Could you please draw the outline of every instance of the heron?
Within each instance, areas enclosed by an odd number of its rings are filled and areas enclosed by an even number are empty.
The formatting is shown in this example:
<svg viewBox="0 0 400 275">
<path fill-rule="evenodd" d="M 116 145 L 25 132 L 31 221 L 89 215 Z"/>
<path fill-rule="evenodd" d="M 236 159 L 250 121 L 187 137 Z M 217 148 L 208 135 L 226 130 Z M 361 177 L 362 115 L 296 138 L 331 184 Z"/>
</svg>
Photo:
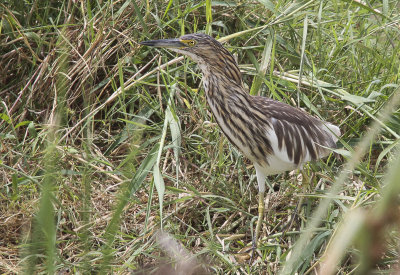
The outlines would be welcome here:
<svg viewBox="0 0 400 275">
<path fill-rule="evenodd" d="M 258 187 L 258 219 L 253 240 L 253 248 L 257 243 L 265 211 L 264 201 L 266 187 L 265 183 L 267 176 L 302 168 L 308 162 L 320 159 L 329 155 L 336 144 L 341 133 L 338 127 L 328 122 L 319 119 L 300 109 L 270 98 L 261 96 L 253 96 L 244 88 L 240 69 L 232 54 L 211 36 L 200 33 L 182 35 L 180 38 L 143 41 L 139 43 L 142 45 L 167 49 L 187 56 L 197 63 L 203 75 L 202 80 L 208 104 L 217 123 L 229 142 L 254 164 Z"/>
</svg>

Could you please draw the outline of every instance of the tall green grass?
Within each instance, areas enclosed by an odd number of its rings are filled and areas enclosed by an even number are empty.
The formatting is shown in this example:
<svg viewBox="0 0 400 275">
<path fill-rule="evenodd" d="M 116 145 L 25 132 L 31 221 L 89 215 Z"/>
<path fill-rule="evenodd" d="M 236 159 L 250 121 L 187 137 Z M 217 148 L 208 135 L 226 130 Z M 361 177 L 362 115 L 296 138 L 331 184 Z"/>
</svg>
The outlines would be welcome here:
<svg viewBox="0 0 400 275">
<path fill-rule="evenodd" d="M 7 1 L 0 4 L 0 177 L 0 271 L 5 274 L 28 273 L 86 273 L 147 274 L 151 272 L 175 273 L 185 265 L 181 261 L 192 255 L 193 273 L 242 274 L 312 274 L 366 274 L 376 272 L 398 273 L 398 151 L 400 124 L 398 101 L 399 69 L 399 4 L 395 1 L 210 1 L 55 1 L 32 2 Z M 342 132 L 339 148 L 326 159 L 306 166 L 303 173 L 311 179 L 308 188 L 301 187 L 301 174 L 294 172 L 268 177 L 271 189 L 267 195 L 267 211 L 262 230 L 260 248 L 251 263 L 247 254 L 253 222 L 257 216 L 257 190 L 254 168 L 226 139 L 220 131 L 206 104 L 200 71 L 192 61 L 167 51 L 140 47 L 137 42 L 150 39 L 170 38 L 193 32 L 205 32 L 220 40 L 237 58 L 246 86 L 251 94 L 267 96 L 303 109 L 340 127 Z M 293 222 L 292 214 L 301 199 L 297 217 Z M 166 243 L 178 251 L 166 251 Z M 158 234 L 160 228 L 169 235 Z"/>
</svg>

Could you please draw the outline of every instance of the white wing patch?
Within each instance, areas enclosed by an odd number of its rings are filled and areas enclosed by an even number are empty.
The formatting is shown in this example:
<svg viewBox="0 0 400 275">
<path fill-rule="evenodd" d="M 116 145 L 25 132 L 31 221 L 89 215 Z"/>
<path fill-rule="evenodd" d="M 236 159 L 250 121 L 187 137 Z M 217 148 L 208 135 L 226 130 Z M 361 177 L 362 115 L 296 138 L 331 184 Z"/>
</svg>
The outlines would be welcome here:
<svg viewBox="0 0 400 275">
<path fill-rule="evenodd" d="M 299 163 L 297 165 L 294 161 L 294 157 L 290 158 L 287 151 L 287 147 L 284 140 L 283 141 L 282 148 L 279 148 L 279 142 L 276 133 L 273 128 L 266 130 L 266 135 L 272 147 L 273 153 L 267 156 L 266 157 L 268 163 L 268 167 L 263 166 L 259 166 L 259 169 L 261 169 L 263 174 L 267 175 L 271 175 L 285 172 L 300 168 L 301 169 L 304 164 L 312 160 L 312 158 L 303 139 L 301 139 L 299 146 L 295 146 L 299 141 L 291 136 L 292 147 L 296 148 L 300 148 L 303 153 Z M 329 123 L 325 123 L 320 130 L 326 132 L 332 139 L 335 143 L 338 139 L 337 136 L 340 136 L 340 131 L 338 127 L 334 125 Z M 322 158 L 329 154 L 329 150 L 325 150 L 317 150 L 315 151 L 319 152 L 317 159 Z M 286 127 L 292 127 L 297 133 L 300 126 L 302 131 L 305 131 L 304 127 L 300 125 L 295 126 L 290 124 L 285 124 Z M 278 122 L 275 118 L 271 118 L 271 124 L 273 125 Z M 313 147 L 316 149 L 319 145 L 314 142 Z M 293 154 L 297 154 L 301 152 L 293 152 Z"/>
<path fill-rule="evenodd" d="M 282 150 L 279 150 L 278 144 L 278 140 L 275 130 L 271 129 L 266 132 L 267 137 L 270 141 L 271 146 L 274 153 L 267 156 L 266 157 L 268 163 L 268 167 L 260 166 L 261 170 L 265 175 L 269 175 L 278 174 L 287 171 L 293 170 L 298 168 L 296 164 L 291 160 L 290 160 L 286 150 L 286 146 L 282 146 Z"/>
</svg>

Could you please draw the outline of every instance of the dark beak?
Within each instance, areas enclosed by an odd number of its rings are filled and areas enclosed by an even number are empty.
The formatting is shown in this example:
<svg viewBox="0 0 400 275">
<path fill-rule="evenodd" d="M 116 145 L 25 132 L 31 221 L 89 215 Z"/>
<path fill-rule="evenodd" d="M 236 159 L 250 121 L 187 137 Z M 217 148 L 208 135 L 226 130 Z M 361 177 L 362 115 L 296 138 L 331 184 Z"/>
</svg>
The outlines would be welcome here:
<svg viewBox="0 0 400 275">
<path fill-rule="evenodd" d="M 147 46 L 165 48 L 180 48 L 185 47 L 187 46 L 178 39 L 162 39 L 160 40 L 152 40 L 139 42 L 139 44 Z"/>
</svg>

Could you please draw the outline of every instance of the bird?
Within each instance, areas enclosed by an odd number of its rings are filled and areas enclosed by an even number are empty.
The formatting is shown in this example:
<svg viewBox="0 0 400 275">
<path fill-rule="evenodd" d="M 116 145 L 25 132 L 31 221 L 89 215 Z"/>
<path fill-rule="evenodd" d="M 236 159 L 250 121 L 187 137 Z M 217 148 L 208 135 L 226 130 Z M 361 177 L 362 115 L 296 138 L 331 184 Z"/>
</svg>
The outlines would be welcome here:
<svg viewBox="0 0 400 275">
<path fill-rule="evenodd" d="M 300 109 L 267 97 L 250 95 L 244 87 L 241 72 L 232 54 L 219 42 L 212 37 L 202 33 L 186 34 L 178 38 L 142 41 L 140 45 L 167 49 L 187 56 L 197 63 L 202 73 L 202 80 L 207 102 L 218 125 L 230 143 L 252 162 L 255 169 L 258 187 L 258 219 L 253 240 L 253 247 L 257 245 L 258 238 L 265 211 L 264 200 L 266 188 L 265 183 L 267 176 L 302 168 L 305 163 L 323 158 L 329 155 L 334 148 L 341 134 L 339 127 L 315 117 Z"/>
</svg>

